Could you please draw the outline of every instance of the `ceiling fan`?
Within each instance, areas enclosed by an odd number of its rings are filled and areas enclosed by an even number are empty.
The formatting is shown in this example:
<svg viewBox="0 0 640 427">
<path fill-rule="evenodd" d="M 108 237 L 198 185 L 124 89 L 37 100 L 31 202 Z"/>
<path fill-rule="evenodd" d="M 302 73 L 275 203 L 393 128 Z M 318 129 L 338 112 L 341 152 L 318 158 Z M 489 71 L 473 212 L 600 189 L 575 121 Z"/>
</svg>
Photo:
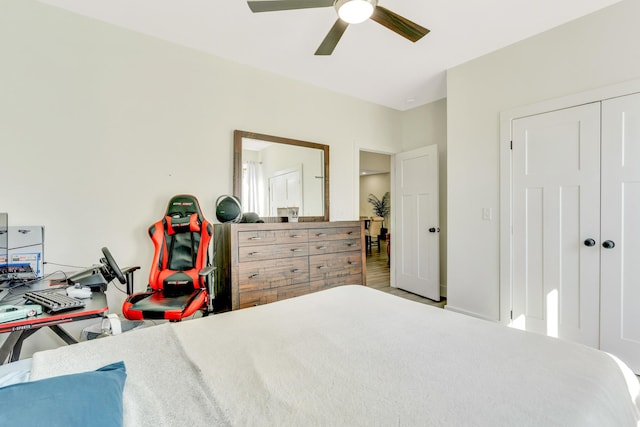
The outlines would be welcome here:
<svg viewBox="0 0 640 427">
<path fill-rule="evenodd" d="M 371 19 L 413 42 L 417 41 L 427 34 L 429 30 L 377 4 L 379 0 L 268 0 L 254 1 L 248 0 L 248 5 L 254 13 L 263 12 L 324 7 L 334 6 L 339 17 L 316 51 L 314 55 L 331 55 L 336 46 L 349 24 L 356 24 Z"/>
</svg>

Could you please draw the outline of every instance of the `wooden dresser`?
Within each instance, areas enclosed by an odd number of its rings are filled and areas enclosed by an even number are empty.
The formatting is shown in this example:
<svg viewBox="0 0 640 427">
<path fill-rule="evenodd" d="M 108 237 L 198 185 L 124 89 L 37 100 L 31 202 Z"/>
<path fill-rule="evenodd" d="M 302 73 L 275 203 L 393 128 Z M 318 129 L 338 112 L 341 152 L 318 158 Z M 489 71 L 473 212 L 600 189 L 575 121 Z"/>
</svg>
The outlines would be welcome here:
<svg viewBox="0 0 640 427">
<path fill-rule="evenodd" d="M 247 224 L 214 224 L 214 239 L 216 271 L 216 311 L 233 310 L 276 301 L 336 286 L 351 284 L 366 284 L 366 264 L 363 227 L 360 221 L 269 223 Z"/>
</svg>

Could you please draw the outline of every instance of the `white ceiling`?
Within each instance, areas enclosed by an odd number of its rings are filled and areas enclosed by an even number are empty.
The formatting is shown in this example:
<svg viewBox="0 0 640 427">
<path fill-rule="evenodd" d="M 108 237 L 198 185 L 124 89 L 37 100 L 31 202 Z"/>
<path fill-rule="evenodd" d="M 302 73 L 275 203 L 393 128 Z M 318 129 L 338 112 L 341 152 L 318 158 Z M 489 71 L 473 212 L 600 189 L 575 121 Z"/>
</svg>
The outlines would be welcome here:
<svg viewBox="0 0 640 427">
<path fill-rule="evenodd" d="M 333 7 L 274 12 L 252 13 L 244 0 L 39 0 L 74 12 L 241 63 L 399 110 L 405 110 L 446 97 L 445 70 L 477 57 L 620 1 L 614 0 L 379 0 L 379 4 L 431 30 L 429 34 L 414 44 L 371 20 L 348 28 L 331 56 L 314 56 L 315 51 L 337 18 Z"/>
</svg>

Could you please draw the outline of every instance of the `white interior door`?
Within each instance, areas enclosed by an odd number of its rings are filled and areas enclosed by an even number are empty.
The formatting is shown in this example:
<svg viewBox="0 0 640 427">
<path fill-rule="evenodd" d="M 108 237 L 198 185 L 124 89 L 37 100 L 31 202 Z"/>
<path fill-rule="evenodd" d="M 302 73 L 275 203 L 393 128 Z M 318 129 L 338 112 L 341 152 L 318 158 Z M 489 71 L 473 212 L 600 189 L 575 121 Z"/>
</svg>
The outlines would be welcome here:
<svg viewBox="0 0 640 427">
<path fill-rule="evenodd" d="M 299 215 L 304 215 L 302 203 L 302 175 L 300 169 L 294 169 L 280 172 L 269 178 L 269 203 L 271 216 L 278 216 L 277 208 L 294 207 L 299 207 Z"/>
<path fill-rule="evenodd" d="M 395 171 L 396 175 L 395 186 L 395 223 L 391 246 L 396 273 L 396 286 L 400 288 L 437 301 L 440 299 L 439 248 L 439 205 L 438 182 L 438 155 L 437 144 L 408 152 L 397 154 L 395 158 Z"/>
<path fill-rule="evenodd" d="M 512 124 L 513 193 L 512 212 L 512 251 L 513 256 L 512 301 L 512 324 L 517 327 L 598 347 L 599 341 L 599 274 L 600 204 L 600 103 L 594 103 L 514 120 Z"/>
<path fill-rule="evenodd" d="M 601 339 L 600 348 L 617 356 L 629 365 L 636 373 L 640 373 L 640 93 L 605 101 L 602 105 L 602 139 L 603 143 L 602 160 L 602 239 L 613 243 L 602 246 L 605 242 L 601 242 L 602 285 L 601 302 L 602 311 L 601 320 Z"/>
</svg>

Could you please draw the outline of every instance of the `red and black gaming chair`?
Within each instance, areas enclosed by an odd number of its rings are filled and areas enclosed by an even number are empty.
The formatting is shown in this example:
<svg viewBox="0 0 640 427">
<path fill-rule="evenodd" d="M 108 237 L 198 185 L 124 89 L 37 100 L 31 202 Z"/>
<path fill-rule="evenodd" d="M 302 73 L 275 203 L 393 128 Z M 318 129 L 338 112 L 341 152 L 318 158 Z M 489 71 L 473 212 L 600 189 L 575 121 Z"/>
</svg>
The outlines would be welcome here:
<svg viewBox="0 0 640 427">
<path fill-rule="evenodd" d="M 123 304 L 122 313 L 129 320 L 162 319 L 178 321 L 201 310 L 205 315 L 212 311 L 212 285 L 213 279 L 212 274 L 214 267 L 209 266 L 209 245 L 213 232 L 213 227 L 203 216 L 197 199 L 190 195 L 177 195 L 170 200 L 164 217 L 149 228 L 149 233 L 154 245 L 154 255 L 149 277 L 149 284 L 146 292 L 134 293 L 132 287 L 127 289 L 128 296 Z"/>
</svg>

